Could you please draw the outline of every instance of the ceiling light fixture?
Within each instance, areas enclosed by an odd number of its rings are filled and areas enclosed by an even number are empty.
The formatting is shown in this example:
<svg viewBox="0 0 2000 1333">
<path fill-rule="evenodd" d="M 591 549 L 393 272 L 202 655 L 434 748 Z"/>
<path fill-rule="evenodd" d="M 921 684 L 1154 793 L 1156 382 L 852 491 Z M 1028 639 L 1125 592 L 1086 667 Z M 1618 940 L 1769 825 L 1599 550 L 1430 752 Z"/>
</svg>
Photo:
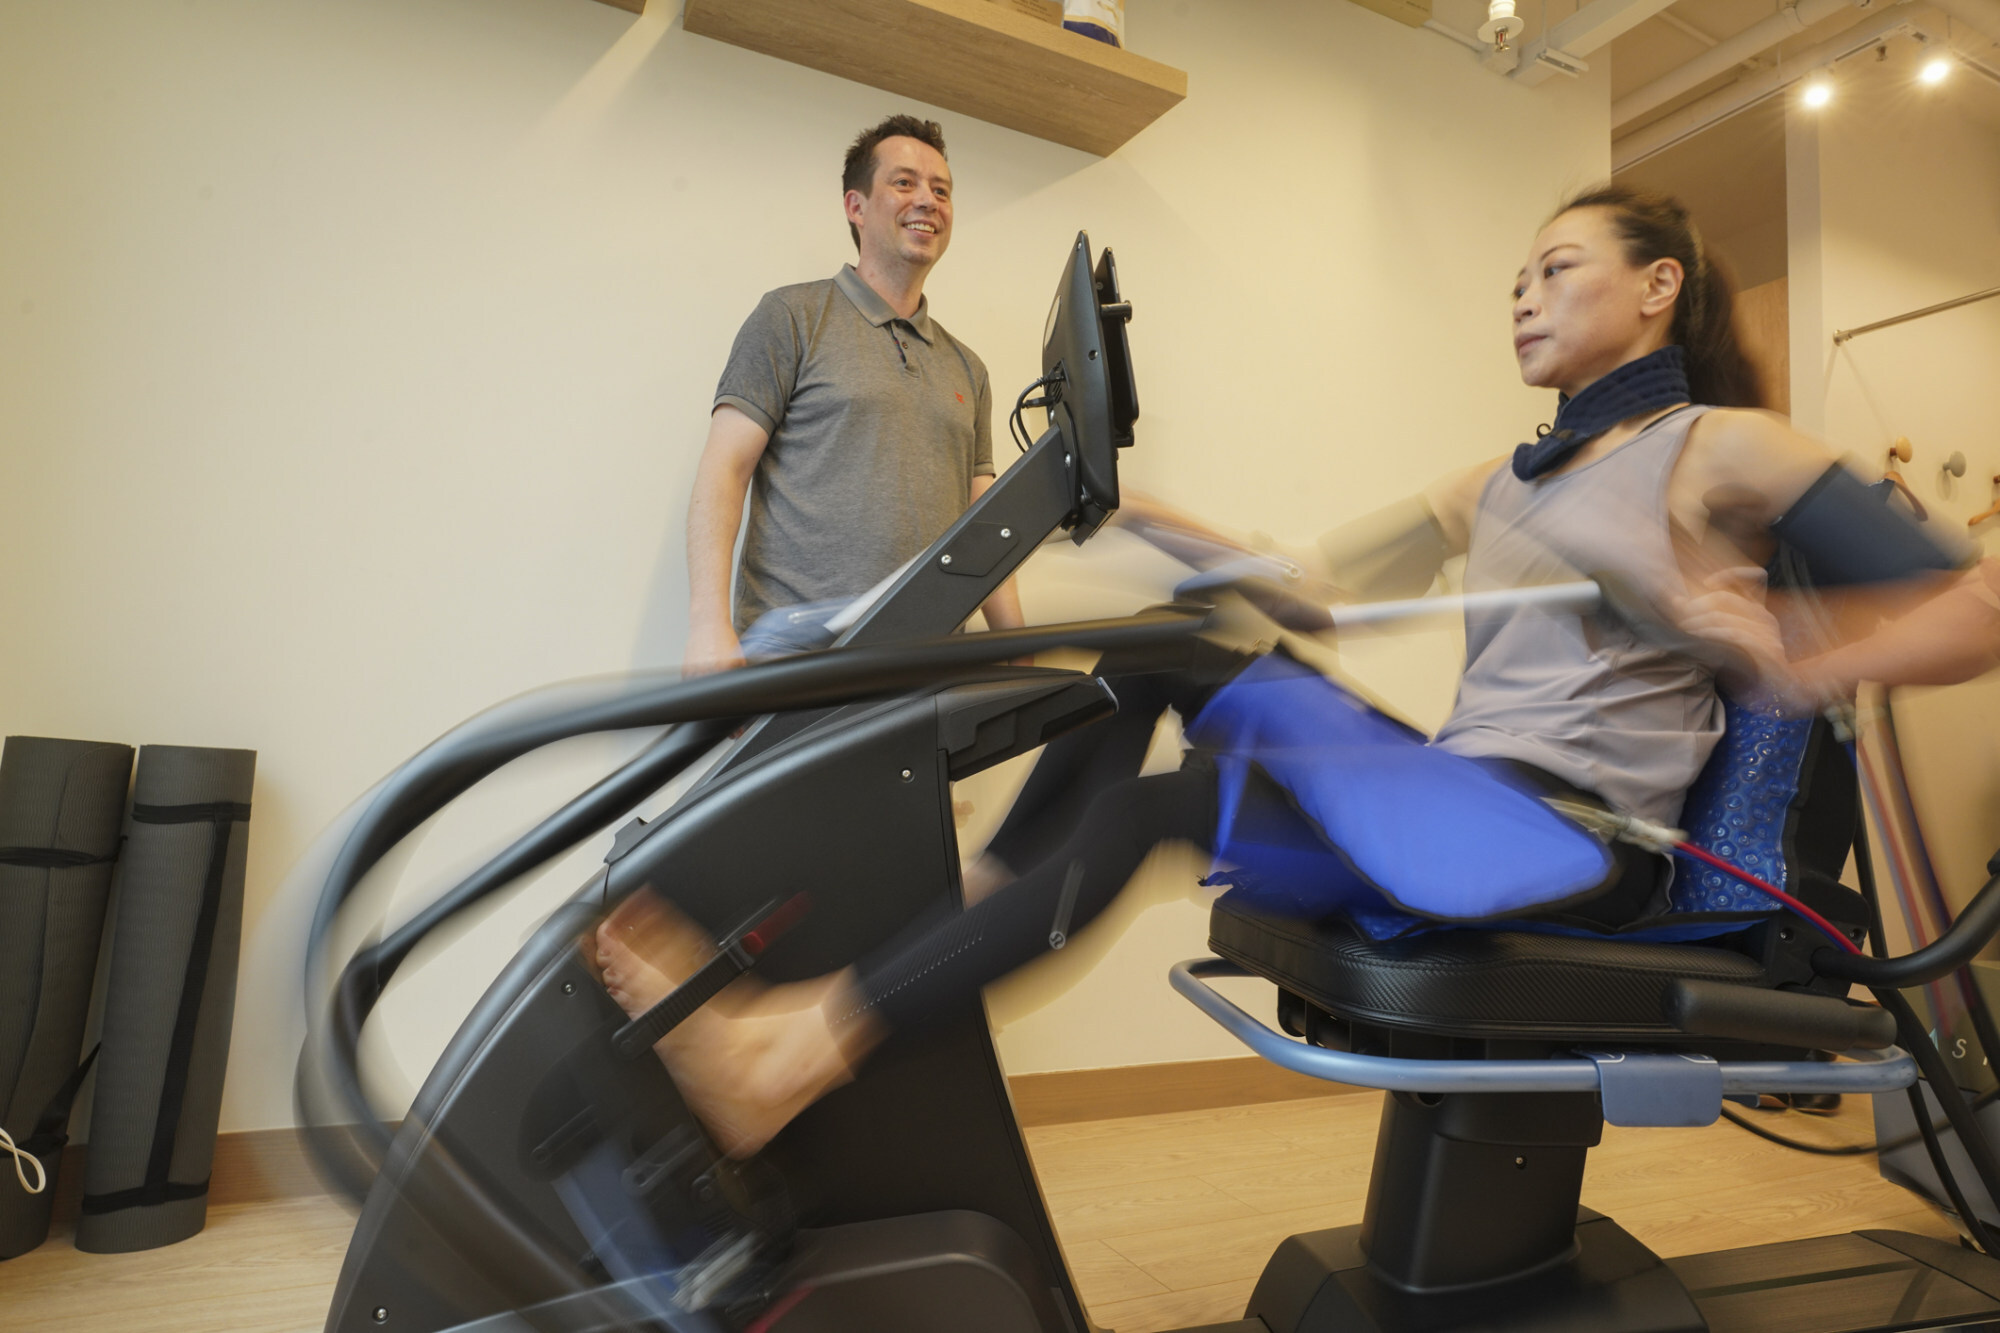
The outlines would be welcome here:
<svg viewBox="0 0 2000 1333">
<path fill-rule="evenodd" d="M 1918 78 L 1924 84 L 1930 86 L 1941 84 L 1950 74 L 1953 63 L 1949 47 L 1942 41 L 1935 38 L 1927 38 L 1923 44 Z"/>
<path fill-rule="evenodd" d="M 1801 99 L 1805 106 L 1816 109 L 1825 107 L 1833 98 L 1833 87 L 1831 79 L 1822 72 L 1809 78 L 1804 86 Z"/>
</svg>

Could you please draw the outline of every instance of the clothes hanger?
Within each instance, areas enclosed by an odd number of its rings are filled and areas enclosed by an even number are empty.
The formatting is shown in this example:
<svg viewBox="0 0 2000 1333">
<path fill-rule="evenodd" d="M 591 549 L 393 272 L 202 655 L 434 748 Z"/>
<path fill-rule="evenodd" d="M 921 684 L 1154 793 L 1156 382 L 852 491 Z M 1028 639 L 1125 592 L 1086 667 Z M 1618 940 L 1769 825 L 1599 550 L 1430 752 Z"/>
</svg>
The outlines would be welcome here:
<svg viewBox="0 0 2000 1333">
<path fill-rule="evenodd" d="M 1913 458 L 1913 449 L 1907 437 L 1897 439 L 1888 451 L 1889 461 L 1884 473 L 1884 479 L 1892 483 L 1902 494 L 1913 509 L 1915 518 L 1921 523 L 1928 520 L 1927 510 L 1900 472 L 1897 466 L 1898 462 L 1908 463 Z"/>
<path fill-rule="evenodd" d="M 1980 513 L 1968 519 L 1968 527 L 1974 527 L 1985 521 L 2000 515 L 2000 498 L 1996 498 L 1996 502 Z M 1996 475 L 1993 479 L 1996 493 L 2000 493 L 2000 475 Z"/>
</svg>

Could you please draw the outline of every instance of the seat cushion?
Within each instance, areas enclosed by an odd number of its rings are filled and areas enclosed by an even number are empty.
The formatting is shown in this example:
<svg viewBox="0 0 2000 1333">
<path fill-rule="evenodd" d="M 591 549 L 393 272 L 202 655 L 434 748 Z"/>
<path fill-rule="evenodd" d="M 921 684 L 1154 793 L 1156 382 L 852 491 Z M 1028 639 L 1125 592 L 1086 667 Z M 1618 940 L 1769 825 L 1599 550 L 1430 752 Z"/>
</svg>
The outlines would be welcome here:
<svg viewBox="0 0 2000 1333">
<path fill-rule="evenodd" d="M 1310 921 L 1264 914 L 1226 893 L 1212 908 L 1210 945 L 1218 955 L 1351 1022 L 1455 1037 L 1567 1042 L 1617 1040 L 1686 1041 L 1664 1016 L 1664 993 L 1670 982 L 1682 977 L 1748 985 L 1767 984 L 1760 965 L 1745 955 L 1714 947 L 1632 942 L 1520 931 L 1470 930 L 1435 931 L 1386 942 L 1370 940 L 1340 919 Z"/>
</svg>

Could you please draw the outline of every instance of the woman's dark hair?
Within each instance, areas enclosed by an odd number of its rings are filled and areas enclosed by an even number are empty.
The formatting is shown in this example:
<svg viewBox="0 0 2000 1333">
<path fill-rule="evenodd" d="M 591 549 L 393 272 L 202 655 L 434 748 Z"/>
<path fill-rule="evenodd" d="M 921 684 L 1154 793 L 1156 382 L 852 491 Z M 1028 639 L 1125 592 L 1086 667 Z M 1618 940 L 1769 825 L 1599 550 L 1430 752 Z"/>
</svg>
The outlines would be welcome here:
<svg viewBox="0 0 2000 1333">
<path fill-rule="evenodd" d="M 930 146 L 942 157 L 948 157 L 941 127 L 938 123 L 906 114 L 896 114 L 861 132 L 849 147 L 844 157 L 842 177 L 842 192 L 858 191 L 865 196 L 871 193 L 876 166 L 876 150 L 880 143 L 891 137 L 909 137 Z M 858 230 L 850 223 L 850 233 L 858 247 Z"/>
<path fill-rule="evenodd" d="M 1604 208 L 1624 243 L 1627 261 L 1638 266 L 1669 258 L 1679 262 L 1685 276 L 1668 336 L 1685 350 L 1691 398 L 1697 403 L 1727 407 L 1764 407 L 1766 400 L 1760 374 L 1741 349 L 1734 327 L 1734 283 L 1724 266 L 1708 254 L 1685 206 L 1673 197 L 1609 183 L 1588 190 L 1568 200 L 1554 216 L 1585 208 Z"/>
</svg>

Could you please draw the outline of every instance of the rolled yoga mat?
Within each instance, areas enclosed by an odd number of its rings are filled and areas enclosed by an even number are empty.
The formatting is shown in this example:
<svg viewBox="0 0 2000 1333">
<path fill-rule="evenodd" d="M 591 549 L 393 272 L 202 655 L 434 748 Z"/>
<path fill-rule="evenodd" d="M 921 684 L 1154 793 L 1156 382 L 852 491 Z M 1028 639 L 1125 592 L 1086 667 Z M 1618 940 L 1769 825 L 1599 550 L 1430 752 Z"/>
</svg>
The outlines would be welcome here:
<svg viewBox="0 0 2000 1333">
<path fill-rule="evenodd" d="M 147 745 L 138 754 L 130 829 L 123 855 L 76 1249 L 112 1254 L 167 1245 L 196 1234 L 203 1228 L 233 1013 L 241 931 L 242 899 L 255 751 Z"/>
<path fill-rule="evenodd" d="M 47 1236 L 70 1109 L 89 1063 L 80 1056 L 134 753 L 129 746 L 84 741 L 14 736 L 0 750 L 0 1128 L 41 1164 L 45 1189 L 31 1194 L 21 1179 L 36 1180 L 34 1167 L 0 1153 L 0 1259 L 14 1258 L 38 1246 Z"/>
</svg>

